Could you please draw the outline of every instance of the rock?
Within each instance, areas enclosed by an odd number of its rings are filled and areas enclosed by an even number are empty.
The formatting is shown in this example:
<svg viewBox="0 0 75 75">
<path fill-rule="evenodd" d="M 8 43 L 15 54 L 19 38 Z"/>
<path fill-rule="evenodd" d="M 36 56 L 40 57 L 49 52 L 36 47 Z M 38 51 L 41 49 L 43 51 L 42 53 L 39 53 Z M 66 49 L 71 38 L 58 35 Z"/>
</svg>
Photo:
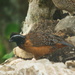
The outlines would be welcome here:
<svg viewBox="0 0 75 75">
<path fill-rule="evenodd" d="M 15 56 L 20 57 L 26 59 L 24 58 L 28 59 L 26 58 L 32 58 L 34 56 L 32 54 L 25 51 L 18 47 L 15 47 L 13 50 L 13 54 L 14 52 Z"/>
<path fill-rule="evenodd" d="M 52 0 L 47 0 L 49 1 L 43 0 L 29 0 L 29 6 L 26 18 L 25 19 L 22 30 L 24 34 L 27 34 L 31 29 L 34 23 L 35 23 L 41 20 L 42 19 L 53 19 L 53 15 L 55 12 L 56 8 L 53 3 Z"/>
<path fill-rule="evenodd" d="M 67 68 L 67 66 L 63 63 L 58 62 L 60 63 L 54 63 L 46 59 L 38 60 L 29 60 L 17 59 L 12 61 L 8 64 L 0 65 L 0 75 L 75 75 L 75 71 L 71 69 Z"/>
<path fill-rule="evenodd" d="M 75 0 L 52 0 L 56 7 L 62 10 L 66 10 L 67 11 L 71 13 L 69 14 L 73 14 L 75 11 Z"/>
<path fill-rule="evenodd" d="M 75 46 L 75 36 L 71 36 L 73 37 L 69 37 L 65 40 L 67 41 Z"/>
<path fill-rule="evenodd" d="M 75 47 L 75 39 L 74 41 L 75 35 L 75 16 L 66 16 L 68 17 L 64 18 L 58 22 L 58 23 L 55 28 L 56 33 L 59 35 L 60 33 L 60 36 L 62 32 L 63 35 L 65 40 L 70 43 L 74 45 Z"/>
<path fill-rule="evenodd" d="M 58 23 L 55 28 L 55 31 L 58 32 L 61 30 L 63 31 L 66 30 L 66 32 L 68 28 L 69 29 L 73 31 L 75 34 L 75 16 L 66 16 L 68 17 L 64 18 L 58 22 Z M 68 33 L 69 33 L 69 32 L 68 31 Z"/>
<path fill-rule="evenodd" d="M 73 69 L 75 70 L 75 61 L 70 60 L 65 63 L 68 68 Z"/>
</svg>

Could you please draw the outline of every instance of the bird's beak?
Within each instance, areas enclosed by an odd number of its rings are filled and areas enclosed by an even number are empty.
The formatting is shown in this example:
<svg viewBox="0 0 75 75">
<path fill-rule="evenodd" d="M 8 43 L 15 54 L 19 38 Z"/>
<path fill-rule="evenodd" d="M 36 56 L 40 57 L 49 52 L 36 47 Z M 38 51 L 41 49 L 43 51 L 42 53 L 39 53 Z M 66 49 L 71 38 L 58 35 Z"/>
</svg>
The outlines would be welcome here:
<svg viewBox="0 0 75 75">
<path fill-rule="evenodd" d="M 11 39 L 9 39 L 9 42 L 13 42 L 13 40 Z"/>
</svg>

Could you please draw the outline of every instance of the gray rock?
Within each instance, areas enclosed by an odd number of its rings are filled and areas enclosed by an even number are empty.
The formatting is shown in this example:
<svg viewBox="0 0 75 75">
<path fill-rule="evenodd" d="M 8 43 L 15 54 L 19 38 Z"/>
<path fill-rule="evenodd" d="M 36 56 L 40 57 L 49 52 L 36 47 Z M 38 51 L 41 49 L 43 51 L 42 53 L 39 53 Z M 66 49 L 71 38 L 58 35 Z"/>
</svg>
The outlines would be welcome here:
<svg viewBox="0 0 75 75">
<path fill-rule="evenodd" d="M 66 16 L 68 17 L 64 18 L 58 22 L 58 23 L 55 28 L 55 30 L 57 33 L 60 32 L 60 31 L 65 33 L 65 37 L 66 35 L 67 37 L 63 39 L 67 39 L 65 40 L 67 41 L 75 46 L 75 16 Z"/>
<path fill-rule="evenodd" d="M 46 59 L 38 60 L 26 60 L 26 61 L 21 59 L 17 59 L 12 61 L 8 64 L 0 65 L 0 75 L 75 75 L 75 71 L 71 69 L 68 69 L 66 65 L 63 63 L 58 62 L 60 63 L 53 63 Z M 7 67 L 7 71 L 6 69 Z"/>
<path fill-rule="evenodd" d="M 58 22 L 58 23 L 55 28 L 55 32 L 56 30 L 57 32 L 61 30 L 65 30 L 70 29 L 75 33 L 75 16 L 66 16 L 68 17 L 64 18 Z"/>
<path fill-rule="evenodd" d="M 75 0 L 52 0 L 56 7 L 62 10 L 65 10 L 71 13 L 72 15 L 75 11 Z"/>
</svg>

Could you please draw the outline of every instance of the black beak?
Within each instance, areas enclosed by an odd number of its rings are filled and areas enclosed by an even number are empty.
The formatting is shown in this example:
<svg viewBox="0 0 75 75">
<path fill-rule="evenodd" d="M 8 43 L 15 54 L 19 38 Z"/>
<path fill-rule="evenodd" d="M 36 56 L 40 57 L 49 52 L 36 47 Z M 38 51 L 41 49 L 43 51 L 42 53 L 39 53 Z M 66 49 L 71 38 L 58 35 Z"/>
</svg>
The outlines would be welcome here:
<svg viewBox="0 0 75 75">
<path fill-rule="evenodd" d="M 9 42 L 13 42 L 13 40 L 9 39 Z"/>
<path fill-rule="evenodd" d="M 13 35 L 9 40 L 9 42 L 14 42 L 13 39 Z"/>
</svg>

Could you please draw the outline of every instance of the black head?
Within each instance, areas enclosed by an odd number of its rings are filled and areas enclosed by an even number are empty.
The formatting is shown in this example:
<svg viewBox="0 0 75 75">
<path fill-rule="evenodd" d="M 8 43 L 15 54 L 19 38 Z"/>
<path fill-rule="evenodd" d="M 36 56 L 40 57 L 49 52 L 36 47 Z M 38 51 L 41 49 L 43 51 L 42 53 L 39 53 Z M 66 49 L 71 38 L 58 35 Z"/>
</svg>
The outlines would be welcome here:
<svg viewBox="0 0 75 75">
<path fill-rule="evenodd" d="M 23 45 L 25 41 L 25 36 L 19 34 L 15 34 L 10 36 L 10 40 L 8 41 L 12 42 L 16 42 L 16 43 L 19 47 L 22 43 Z"/>
</svg>

